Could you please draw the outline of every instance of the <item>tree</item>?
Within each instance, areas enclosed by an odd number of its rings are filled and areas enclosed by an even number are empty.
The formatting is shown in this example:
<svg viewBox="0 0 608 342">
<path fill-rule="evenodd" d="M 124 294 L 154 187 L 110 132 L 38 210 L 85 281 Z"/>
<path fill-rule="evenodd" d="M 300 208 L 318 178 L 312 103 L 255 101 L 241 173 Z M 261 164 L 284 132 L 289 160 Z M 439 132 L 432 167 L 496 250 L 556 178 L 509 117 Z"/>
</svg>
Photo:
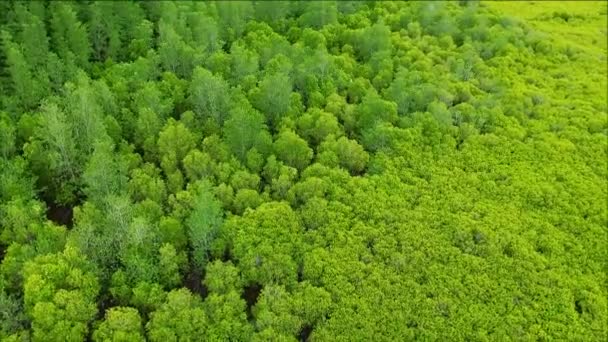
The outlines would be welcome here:
<svg viewBox="0 0 608 342">
<path fill-rule="evenodd" d="M 390 85 L 386 90 L 386 97 L 390 100 L 394 101 L 397 105 L 399 115 L 411 115 L 413 112 L 426 110 L 428 104 L 436 98 L 437 88 L 429 83 L 425 74 L 418 71 L 411 72 L 405 69 L 400 69 Z M 404 92 L 403 89 L 409 89 Z"/>
<path fill-rule="evenodd" d="M 317 198 L 317 199 L 326 197 L 329 191 L 330 187 L 328 186 L 328 182 L 320 178 L 314 176 L 310 176 L 305 179 L 299 182 L 292 187 L 287 194 L 287 197 L 292 205 L 292 206 L 297 207 L 301 205 L 306 203 L 311 200 Z"/>
<path fill-rule="evenodd" d="M 258 87 L 253 93 L 252 98 L 252 102 L 256 108 L 265 114 L 267 122 L 271 127 L 277 128 L 283 116 L 285 116 L 289 110 L 290 104 L 290 97 L 292 90 L 292 86 L 291 81 L 288 76 L 282 73 L 275 73 L 264 76 Z"/>
<path fill-rule="evenodd" d="M 287 165 L 295 168 L 301 171 L 309 164 L 313 156 L 313 151 L 308 146 L 307 142 L 292 131 L 286 130 L 281 132 L 274 144 L 274 150 L 278 158 Z"/>
<path fill-rule="evenodd" d="M 193 341 L 205 336 L 208 324 L 208 319 L 199 297 L 192 294 L 186 289 L 180 289 L 169 292 L 166 301 L 155 311 L 150 314 L 150 319 L 146 326 L 150 341 Z"/>
<path fill-rule="evenodd" d="M 23 310 L 23 303 L 16 296 L 8 295 L 3 287 L 0 284 L 0 338 L 4 339 L 11 335 L 19 332 L 25 330 L 27 322 L 27 318 Z"/>
<path fill-rule="evenodd" d="M 85 26 L 78 20 L 77 15 L 73 8 L 73 5 L 68 3 L 54 3 L 50 5 L 51 17 L 52 46 L 59 57 L 84 69 L 88 68 L 91 50 Z"/>
<path fill-rule="evenodd" d="M 162 120 L 156 112 L 148 108 L 140 108 L 138 112 L 136 124 L 135 122 L 134 142 L 143 149 L 144 153 L 143 157 L 148 161 L 153 161 L 159 159 L 157 143 L 159 134 L 163 127 Z"/>
<path fill-rule="evenodd" d="M 311 145 L 316 146 L 330 134 L 337 138 L 343 134 L 342 129 L 336 117 L 330 113 L 324 111 L 316 108 L 313 108 L 308 110 L 305 114 L 299 117 L 297 123 L 299 135 L 305 138 Z"/>
<path fill-rule="evenodd" d="M 316 29 L 319 29 L 326 25 L 337 23 L 337 1 L 309 1 L 304 6 L 304 13 L 300 16 L 299 20 L 302 25 L 312 27 Z"/>
<path fill-rule="evenodd" d="M 192 34 L 192 45 L 202 50 L 207 53 L 214 53 L 222 47 L 223 43 L 220 38 L 220 29 L 215 18 L 214 18 L 203 11 L 193 11 L 185 13 L 187 16 L 187 22 Z"/>
<path fill-rule="evenodd" d="M 218 50 L 213 53 L 205 60 L 204 67 L 213 73 L 224 78 L 225 79 L 229 78 L 230 74 L 230 70 L 231 64 L 230 55 L 223 50 Z"/>
<path fill-rule="evenodd" d="M 248 20 L 253 17 L 253 8 L 251 2 L 243 2 L 223 1 L 215 3 L 217 9 L 219 20 L 219 25 L 224 39 L 229 42 L 233 42 L 241 36 L 245 30 L 245 26 Z"/>
<path fill-rule="evenodd" d="M 129 284 L 136 284 L 141 282 L 156 283 L 159 278 L 158 258 L 159 242 L 159 233 L 157 224 L 151 224 L 145 217 L 135 217 L 128 225 L 125 232 L 122 235 L 124 239 L 119 246 L 119 258 L 121 265 L 125 272 Z"/>
<path fill-rule="evenodd" d="M 232 162 L 233 160 L 226 142 L 217 135 L 212 135 L 207 137 L 203 140 L 202 147 L 202 151 L 210 155 L 212 159 L 216 161 L 225 163 Z"/>
<path fill-rule="evenodd" d="M 186 43 L 182 37 L 178 34 L 173 26 L 164 20 L 161 20 L 158 25 L 159 29 L 158 48 L 158 52 L 161 64 L 165 70 L 176 74 L 182 77 L 189 77 L 200 56 L 196 54 L 193 48 Z"/>
<path fill-rule="evenodd" d="M 187 153 L 196 146 L 196 137 L 183 123 L 178 122 L 171 118 L 168 120 L 163 129 L 159 134 L 158 142 L 157 142 L 161 166 L 167 178 L 168 188 L 173 194 L 183 188 L 182 162 Z"/>
<path fill-rule="evenodd" d="M 326 40 L 322 33 L 313 29 L 305 28 L 302 33 L 300 40 L 306 48 L 311 49 L 306 51 L 316 52 L 315 50 L 323 51 L 326 47 Z"/>
<path fill-rule="evenodd" d="M 61 253 L 39 256 L 24 266 L 24 299 L 26 311 L 32 322 L 32 340 L 37 341 L 82 341 L 86 336 L 88 329 L 88 323 L 92 321 L 97 311 L 95 299 L 99 291 L 99 285 L 91 264 L 74 249 L 68 247 Z"/>
<path fill-rule="evenodd" d="M 241 189 L 236 192 L 234 199 L 234 203 L 233 207 L 236 214 L 241 214 L 248 208 L 254 209 L 261 205 L 264 201 L 263 197 L 255 190 L 251 189 Z"/>
<path fill-rule="evenodd" d="M 37 82 L 49 82 L 45 79 L 47 75 L 42 68 L 46 67 L 49 50 L 49 40 L 45 24 L 45 14 L 34 6 L 27 8 L 18 3 L 14 8 L 19 29 L 16 39 L 22 47 L 23 53 L 25 60 L 32 70 L 39 70 L 37 77 Z"/>
<path fill-rule="evenodd" d="M 161 121 L 165 121 L 169 115 L 173 112 L 174 106 L 173 99 L 170 95 L 163 92 L 162 86 L 155 82 L 146 82 L 134 93 L 132 104 L 132 109 L 136 112 L 145 109 L 151 110 L 153 112 L 159 117 Z"/>
<path fill-rule="evenodd" d="M 282 162 L 277 160 L 275 155 L 271 155 L 267 160 L 266 164 L 263 169 L 262 174 L 267 184 L 270 184 L 270 191 L 274 199 L 279 200 L 284 198 L 287 192 L 296 180 L 298 172 L 295 168 L 284 165 Z"/>
<path fill-rule="evenodd" d="M 217 260 L 207 264 L 204 282 L 210 292 L 221 294 L 226 294 L 233 291 L 238 291 L 241 289 L 242 285 L 239 273 L 239 269 L 231 262 L 224 262 Z"/>
<path fill-rule="evenodd" d="M 82 176 L 85 187 L 85 193 L 90 201 L 96 203 L 101 203 L 109 195 L 119 195 L 126 187 L 127 182 L 126 167 L 123 163 L 114 156 L 115 152 L 110 141 L 98 141 L 95 145 L 95 149 L 85 168 Z"/>
<path fill-rule="evenodd" d="M 243 280 L 247 284 L 255 284 L 266 285 L 272 283 L 284 284 L 288 285 L 297 282 L 297 268 L 302 256 L 302 229 L 296 215 L 286 202 L 269 202 L 261 205 L 256 210 L 248 211 L 241 217 L 237 216 L 233 217 L 226 222 L 223 229 L 231 238 L 233 248 L 232 252 L 239 265 Z"/>
<path fill-rule="evenodd" d="M 143 18 L 139 23 L 133 30 L 133 39 L 129 43 L 128 49 L 129 53 L 128 57 L 135 59 L 139 57 L 143 57 L 153 46 L 153 23 Z"/>
<path fill-rule="evenodd" d="M 3 45 L 14 94 L 19 101 L 19 108 L 29 109 L 39 105 L 42 98 L 48 94 L 50 89 L 47 67 L 49 50 L 47 33 L 42 18 L 33 11 L 20 4 L 15 4 L 14 9 L 16 31 L 14 37 L 7 31 L 0 32 L 0 40 Z"/>
<path fill-rule="evenodd" d="M 161 164 L 164 170 L 171 170 L 178 167 L 178 162 L 181 162 L 188 152 L 196 146 L 196 139 L 193 133 L 192 133 L 185 127 L 183 123 L 170 119 L 162 130 L 159 135 L 158 144 L 159 153 L 161 158 Z M 176 161 L 172 163 L 168 162 L 171 160 Z M 163 160 L 167 160 L 167 162 L 163 162 Z"/>
<path fill-rule="evenodd" d="M 287 1 L 255 1 L 255 13 L 256 19 L 263 22 L 267 22 L 272 23 L 282 19 L 286 19 L 287 16 L 290 12 L 290 10 L 294 3 Z"/>
<path fill-rule="evenodd" d="M 35 78 L 19 45 L 13 43 L 10 34 L 5 31 L 1 31 L 0 36 L 6 57 L 7 69 L 10 76 L 10 85 L 17 101 L 19 107 L 26 108 L 32 108 L 39 104 L 42 97 L 41 83 Z"/>
<path fill-rule="evenodd" d="M 357 45 L 359 54 L 363 60 L 369 60 L 373 54 L 382 51 L 390 51 L 392 47 L 391 38 L 391 33 L 390 28 L 381 22 L 377 22 L 377 23 L 367 28 L 362 31 Z"/>
<path fill-rule="evenodd" d="M 341 137 L 336 140 L 327 140 L 321 145 L 318 159 L 323 162 L 328 163 L 329 167 L 333 165 L 332 161 L 336 160 L 340 166 L 348 170 L 353 174 L 359 174 L 364 170 L 369 159 L 368 153 L 354 140 L 349 139 L 345 137 Z"/>
<path fill-rule="evenodd" d="M 168 242 L 160 246 L 159 255 L 160 283 L 164 285 L 168 289 L 175 288 L 182 282 L 180 271 L 184 267 L 185 261 L 181 254 L 178 254 L 174 246 Z"/>
<path fill-rule="evenodd" d="M 156 146 L 156 141 L 166 119 L 173 110 L 174 106 L 172 97 L 165 95 L 161 92 L 160 87 L 156 82 L 146 82 L 134 95 L 132 103 L 133 110 L 137 115 L 137 121 L 135 126 L 134 139 L 137 144 L 143 148 L 145 153 L 144 157 L 148 160 L 156 160 L 158 157 L 158 152 Z"/>
<path fill-rule="evenodd" d="M 200 188 L 198 196 L 193 206 L 192 212 L 188 218 L 186 223 L 188 227 L 190 244 L 192 251 L 192 259 L 194 264 L 198 269 L 202 269 L 205 265 L 207 261 L 207 257 L 211 244 L 217 235 L 223 220 L 221 206 L 219 202 L 211 191 L 209 183 L 203 183 Z"/>
<path fill-rule="evenodd" d="M 361 139 L 361 143 L 367 151 L 378 153 L 380 151 L 388 151 L 395 147 L 395 144 L 401 141 L 407 140 L 408 131 L 395 127 L 389 123 L 380 123 L 374 127 L 363 132 Z"/>
<path fill-rule="evenodd" d="M 183 161 L 184 168 L 187 176 L 190 182 L 195 182 L 202 179 L 208 179 L 213 180 L 215 175 L 217 172 L 217 164 L 211 157 L 208 153 L 202 152 L 197 149 L 193 149 L 186 156 Z"/>
<path fill-rule="evenodd" d="M 145 282 L 140 282 L 134 285 L 127 286 L 126 288 L 131 296 L 132 297 L 128 300 L 128 304 L 134 306 L 140 312 L 147 317 L 150 317 L 150 313 L 160 308 L 167 298 L 167 294 L 163 289 L 161 285 L 157 283 L 152 283 L 143 281 Z M 121 270 L 115 273 L 120 274 Z"/>
<path fill-rule="evenodd" d="M 222 126 L 229 109 L 229 84 L 220 76 L 214 75 L 204 68 L 198 67 L 194 71 L 189 90 L 189 101 L 192 105 L 199 120 L 210 118 L 220 127 Z"/>
<path fill-rule="evenodd" d="M 249 49 L 242 44 L 238 44 L 232 44 L 230 52 L 231 64 L 230 70 L 231 76 L 230 80 L 232 85 L 241 85 L 243 89 L 248 90 L 255 85 L 256 78 L 259 68 L 259 57 L 257 53 Z"/>
<path fill-rule="evenodd" d="M 309 282 L 305 281 L 298 284 L 292 293 L 287 292 L 284 287 L 274 285 L 266 287 L 262 292 L 257 304 L 254 309 L 257 326 L 260 331 L 271 329 L 281 334 L 289 335 L 293 336 L 302 330 L 303 326 L 313 326 L 324 319 L 325 315 L 330 312 L 332 302 L 330 294 L 322 288 L 312 286 Z"/>
<path fill-rule="evenodd" d="M 372 83 L 377 90 L 380 90 L 388 87 L 392 82 L 394 77 L 393 73 L 394 67 L 392 59 L 390 57 L 391 53 L 390 49 L 377 52 L 373 53 L 369 62 L 373 76 Z"/>
<path fill-rule="evenodd" d="M 151 163 L 145 163 L 140 167 L 132 170 L 128 184 L 128 191 L 132 199 L 137 202 L 148 199 L 160 204 L 165 202 L 167 195 L 167 191 L 165 183 L 160 175 L 161 171 Z"/>
<path fill-rule="evenodd" d="M 5 113 L 0 113 L 0 157 L 6 160 L 8 160 L 15 150 L 15 146 L 16 134 L 14 125 L 10 117 Z"/>
<path fill-rule="evenodd" d="M 213 293 L 205 300 L 204 305 L 206 311 L 209 318 L 209 323 L 207 331 L 207 337 L 211 340 L 221 340 L 240 341 L 251 340 L 253 329 L 252 325 L 247 320 L 247 316 L 245 311 L 246 307 L 246 303 L 237 291 L 232 291 L 226 294 L 219 294 Z"/>
<path fill-rule="evenodd" d="M 281 55 L 284 57 L 291 55 L 292 48 L 288 40 L 283 36 L 276 33 L 267 23 L 261 23 L 253 22 L 249 24 L 247 35 L 243 38 L 245 43 L 260 56 L 260 63 L 261 67 L 265 68 L 269 61 Z"/>
<path fill-rule="evenodd" d="M 263 155 L 268 151 L 271 144 L 271 138 L 264 123 L 264 118 L 262 114 L 251 107 L 248 103 L 242 102 L 242 105 L 235 105 L 230 111 L 230 117 L 225 123 L 223 131 L 226 142 L 233 154 L 241 161 L 245 161 L 247 156 L 248 151 L 254 148 Z"/>
<path fill-rule="evenodd" d="M 233 189 L 237 190 L 244 189 L 252 189 L 254 190 L 259 188 L 260 184 L 260 179 L 257 174 L 253 174 L 243 170 L 237 171 L 232 175 L 230 184 L 231 184 Z"/>
<path fill-rule="evenodd" d="M 103 109 L 98 98 L 95 87 L 91 83 L 89 77 L 83 72 L 79 72 L 76 76 L 74 82 L 67 83 L 65 87 L 66 93 L 64 106 L 67 114 L 71 122 L 71 127 L 76 144 L 84 163 L 94 150 L 96 141 L 108 138 L 103 119 Z"/>
<path fill-rule="evenodd" d="M 357 109 L 357 126 L 360 132 L 372 128 L 379 123 L 385 122 L 394 123 L 397 119 L 397 106 L 394 102 L 386 101 L 373 91 L 369 91 L 365 96 L 361 104 Z"/>
<path fill-rule="evenodd" d="M 40 182 L 48 187 L 58 203 L 69 203 L 74 201 L 75 192 L 79 184 L 79 174 L 82 168 L 82 158 L 77 152 L 77 147 L 71 124 L 66 114 L 55 104 L 48 103 L 43 105 L 39 124 L 36 128 L 34 133 L 35 139 L 31 144 L 24 147 L 25 152 L 32 164 L 34 169 L 40 178 Z"/>
<path fill-rule="evenodd" d="M 160 218 L 159 223 L 159 231 L 160 239 L 161 243 L 169 243 L 173 245 L 177 251 L 182 251 L 186 250 L 188 242 L 187 233 L 185 228 L 179 220 L 171 216 L 165 216 Z"/>
<path fill-rule="evenodd" d="M 468 5 L 456 2 L 340 1 L 258 1 L 248 2 L 44 2 L 0 1 L 0 340 L 4 342 L 108 340 L 195 341 L 349 341 L 606 340 L 608 307 L 606 288 L 607 149 L 605 3 L 534 5 L 534 18 L 519 18 L 530 9 L 527 3 Z"/>
<path fill-rule="evenodd" d="M 130 342 L 145 341 L 143 328 L 141 318 L 137 310 L 129 307 L 113 307 L 106 311 L 105 318 L 94 332 L 92 336 L 93 341 L 113 341 Z"/>
<path fill-rule="evenodd" d="M 121 14 L 116 11 L 116 5 L 111 3 L 95 3 L 87 7 L 90 17 L 88 24 L 88 29 L 92 48 L 93 56 L 97 61 L 104 61 L 108 58 L 116 61 L 120 60 L 119 55 L 121 48 L 121 29 L 117 21 L 117 17 Z"/>
<path fill-rule="evenodd" d="M 126 247 L 127 243 L 136 243 L 136 241 L 127 241 L 124 237 L 131 234 L 130 230 L 137 227 L 130 227 L 134 216 L 134 208 L 129 198 L 124 195 L 110 195 L 105 200 L 102 207 L 98 207 L 91 203 L 86 202 L 81 206 L 74 209 L 74 215 L 75 227 L 70 237 L 68 245 L 76 247 L 92 261 L 96 264 L 105 280 L 110 278 L 111 274 L 120 266 L 121 258 L 125 257 Z"/>
<path fill-rule="evenodd" d="M 297 335 L 304 322 L 292 312 L 291 295 L 287 292 L 283 286 L 273 284 L 264 288 L 253 311 L 256 321 L 257 330 L 263 333 L 271 331 L 274 333 L 284 337 Z"/>
</svg>

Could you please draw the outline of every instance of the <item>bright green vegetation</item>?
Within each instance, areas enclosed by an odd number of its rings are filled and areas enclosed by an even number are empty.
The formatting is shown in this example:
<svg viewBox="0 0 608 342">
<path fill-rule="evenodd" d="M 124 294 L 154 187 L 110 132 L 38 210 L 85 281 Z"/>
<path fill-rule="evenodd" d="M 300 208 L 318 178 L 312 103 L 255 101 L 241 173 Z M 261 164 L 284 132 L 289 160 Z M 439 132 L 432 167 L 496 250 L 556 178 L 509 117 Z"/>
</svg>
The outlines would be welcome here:
<svg viewBox="0 0 608 342">
<path fill-rule="evenodd" d="M 580 48 L 599 53 L 605 52 L 606 46 L 607 19 L 606 14 L 608 5 L 603 1 L 582 1 L 514 1 L 488 2 L 484 4 L 504 14 L 525 20 L 529 24 L 541 30 L 546 34 L 551 35 L 559 43 L 573 44 Z"/>
<path fill-rule="evenodd" d="M 604 341 L 607 328 L 608 118 L 606 79 L 606 3 L 350 2 L 54 2 L 0 2 L 0 340 L 5 341 L 531 341 Z"/>
</svg>

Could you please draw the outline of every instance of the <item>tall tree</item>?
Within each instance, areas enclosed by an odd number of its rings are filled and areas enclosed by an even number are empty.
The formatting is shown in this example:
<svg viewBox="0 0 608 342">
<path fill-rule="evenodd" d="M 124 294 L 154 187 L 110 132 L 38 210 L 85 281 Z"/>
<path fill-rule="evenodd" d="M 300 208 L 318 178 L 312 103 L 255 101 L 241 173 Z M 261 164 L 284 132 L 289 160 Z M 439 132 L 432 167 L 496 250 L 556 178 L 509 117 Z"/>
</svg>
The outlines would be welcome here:
<svg viewBox="0 0 608 342">
<path fill-rule="evenodd" d="M 66 248 L 64 252 L 40 256 L 25 265 L 24 270 L 24 300 L 27 314 L 32 319 L 32 341 L 82 341 L 88 334 L 88 325 L 93 319 L 97 311 L 95 301 L 100 288 L 92 266 L 76 249 Z"/>
<path fill-rule="evenodd" d="M 192 40 L 191 45 L 205 53 L 210 54 L 214 53 L 222 47 L 223 43 L 220 36 L 221 31 L 216 20 L 206 12 L 193 10 L 185 13 L 188 26 L 191 32 Z"/>
<path fill-rule="evenodd" d="M 215 3 L 217 10 L 219 19 L 219 23 L 224 40 L 231 42 L 241 37 L 245 29 L 246 24 L 249 19 L 253 17 L 253 9 L 251 1 L 220 1 Z"/>
<path fill-rule="evenodd" d="M 83 72 L 79 72 L 74 81 L 67 83 L 65 88 L 66 94 L 64 106 L 67 114 L 71 123 L 71 129 L 80 154 L 80 158 L 83 162 L 90 156 L 94 149 L 97 141 L 108 139 L 109 137 L 106 132 L 103 117 L 103 109 L 98 98 L 97 90 L 93 86 L 88 76 Z"/>
<path fill-rule="evenodd" d="M 95 60 L 103 62 L 108 58 L 118 61 L 121 48 L 121 29 L 117 21 L 119 14 L 116 10 L 116 4 L 112 2 L 96 2 L 86 7 L 90 18 L 88 22 L 88 29 L 92 50 L 92 56 Z"/>
<path fill-rule="evenodd" d="M 235 86 L 240 84 L 244 89 L 248 90 L 249 84 L 254 82 L 259 69 L 259 57 L 257 53 L 240 44 L 233 43 L 231 47 L 230 55 L 231 61 L 231 84 Z"/>
<path fill-rule="evenodd" d="M 129 307 L 113 307 L 106 311 L 104 320 L 100 323 L 98 328 L 93 333 L 92 340 L 96 342 L 115 341 L 134 342 L 145 341 L 145 337 L 141 318 L 139 313 L 136 309 Z"/>
<path fill-rule="evenodd" d="M 274 143 L 274 150 L 277 157 L 287 165 L 295 168 L 301 171 L 309 164 L 313 156 L 313 150 L 308 145 L 306 141 L 300 137 L 294 132 L 290 130 L 285 130 L 280 133 L 278 138 Z"/>
<path fill-rule="evenodd" d="M 312 27 L 316 29 L 319 29 L 326 25 L 336 23 L 338 18 L 337 5 L 337 1 L 310 1 L 303 3 L 304 11 L 300 17 L 299 20 L 302 25 Z"/>
<path fill-rule="evenodd" d="M 148 337 L 152 342 L 171 341 L 192 341 L 200 339 L 206 336 L 206 331 L 208 323 L 208 319 L 199 297 L 192 294 L 186 289 L 178 289 L 170 292 L 167 296 L 166 302 L 161 305 L 159 309 L 150 314 L 150 319 L 146 326 L 148 333 Z"/>
<path fill-rule="evenodd" d="M 150 223 L 145 217 L 135 217 L 128 225 L 122 236 L 124 240 L 119 243 L 119 257 L 122 268 L 125 274 L 129 285 L 134 285 L 142 282 L 151 283 L 157 283 L 159 279 L 159 275 L 160 271 L 158 267 L 159 234 L 158 227 L 155 223 Z"/>
<path fill-rule="evenodd" d="M 36 79 L 42 91 L 48 91 L 48 77 L 46 69 L 47 68 L 49 49 L 49 41 L 44 21 L 45 20 L 44 13 L 39 13 L 33 6 L 28 9 L 16 3 L 15 10 L 20 27 L 16 39 L 22 48 L 23 54 L 25 61 L 33 72 Z"/>
<path fill-rule="evenodd" d="M 11 92 L 14 97 L 13 101 L 15 106 L 14 111 L 19 108 L 28 109 L 33 108 L 40 104 L 44 91 L 44 83 L 37 79 L 32 69 L 36 66 L 27 64 L 27 59 L 21 46 L 13 42 L 10 34 L 6 31 L 0 31 L 0 38 L 6 59 L 7 69 L 10 81 L 10 85 L 7 87 Z"/>
<path fill-rule="evenodd" d="M 302 233 L 302 228 L 295 213 L 286 202 L 269 202 L 263 204 L 253 211 L 248 211 L 242 216 L 234 216 L 226 222 L 223 229 L 231 239 L 233 247 L 232 252 L 239 265 L 244 283 L 266 285 L 274 283 L 292 285 L 297 281 L 297 273 L 298 265 L 301 261 L 303 248 Z"/>
<path fill-rule="evenodd" d="M 223 124 L 228 113 L 230 98 L 228 83 L 219 75 L 214 75 L 209 71 L 198 66 L 194 71 L 189 90 L 189 100 L 193 107 L 197 116 L 200 120 L 208 118 L 212 119 L 220 128 Z"/>
<path fill-rule="evenodd" d="M 217 236 L 223 221 L 223 215 L 221 205 L 212 192 L 210 184 L 206 183 L 202 183 L 199 188 L 199 193 L 194 203 L 192 211 L 186 222 L 188 229 L 190 242 L 192 253 L 192 259 L 195 266 L 200 270 L 205 266 L 210 248 L 213 241 Z"/>
<path fill-rule="evenodd" d="M 52 46 L 59 57 L 66 61 L 84 69 L 88 68 L 91 49 L 86 28 L 79 20 L 77 16 L 77 12 L 72 3 L 54 2 L 50 4 L 51 20 L 51 30 Z"/>
<path fill-rule="evenodd" d="M 10 156 L 14 153 L 15 149 L 16 135 L 16 130 L 14 125 L 11 119 L 8 114 L 0 112 L 0 157 L 8 160 Z"/>
<path fill-rule="evenodd" d="M 235 105 L 230 111 L 230 116 L 223 128 L 225 140 L 232 152 L 240 160 L 244 162 L 249 151 L 254 148 L 263 155 L 267 153 L 272 140 L 264 122 L 264 117 L 261 113 L 253 109 L 249 103 L 244 103 L 241 105 Z"/>
<path fill-rule="evenodd" d="M 85 194 L 88 200 L 94 203 L 101 203 L 109 195 L 118 195 L 125 190 L 127 181 L 126 166 L 119 159 L 115 157 L 115 152 L 112 143 L 108 140 L 103 141 L 99 141 L 95 144 L 95 148 L 85 168 L 82 176 L 85 187 Z"/>
<path fill-rule="evenodd" d="M 341 136 L 343 133 L 342 129 L 336 117 L 332 114 L 316 108 L 312 108 L 303 115 L 299 117 L 297 121 L 298 131 L 302 137 L 303 137 L 314 146 L 318 145 L 322 141 L 328 136 L 332 135 L 335 137 Z"/>
<path fill-rule="evenodd" d="M 76 142 L 68 117 L 56 104 L 46 103 L 42 109 L 39 126 L 35 129 L 35 139 L 31 144 L 24 147 L 26 155 L 33 165 L 35 171 L 39 176 L 39 180 L 48 190 L 59 203 L 68 203 L 74 200 L 75 192 L 79 182 L 79 173 L 82 167 L 81 159 L 78 154 Z"/>
<path fill-rule="evenodd" d="M 337 161 L 340 166 L 348 170 L 353 174 L 359 174 L 364 170 L 369 159 L 369 155 L 357 141 L 349 139 L 345 137 L 341 137 L 336 140 L 332 139 L 324 142 L 320 148 L 319 160 L 327 162 L 332 166 L 332 161 Z"/>
<path fill-rule="evenodd" d="M 196 139 L 194 134 L 181 122 L 177 122 L 171 118 L 160 133 L 157 143 L 161 166 L 167 178 L 167 182 L 169 190 L 174 193 L 182 189 L 183 185 L 182 162 L 187 153 L 196 146 Z"/>
<path fill-rule="evenodd" d="M 158 25 L 159 26 L 158 47 L 158 52 L 161 64 L 165 71 L 170 71 L 181 77 L 190 77 L 195 64 L 198 58 L 193 48 L 187 44 L 184 40 L 176 31 L 174 27 L 163 20 L 161 20 Z"/>
<path fill-rule="evenodd" d="M 364 29 L 359 37 L 359 41 L 357 43 L 359 55 L 364 60 L 369 60 L 374 53 L 382 51 L 390 51 L 392 47 L 391 38 L 391 33 L 390 28 L 381 22 L 377 22 L 377 23 Z"/>
<path fill-rule="evenodd" d="M 294 4 L 290 1 L 280 1 L 273 0 L 269 1 L 255 1 L 255 15 L 256 19 L 260 21 L 272 23 L 277 21 L 281 19 L 285 19 L 290 12 L 291 8 Z"/>
<path fill-rule="evenodd" d="M 130 226 L 135 215 L 133 205 L 127 196 L 109 195 L 104 201 L 102 206 L 98 207 L 92 203 L 86 202 L 80 207 L 75 208 L 74 213 L 75 226 L 67 244 L 79 248 L 89 259 L 95 263 L 100 271 L 103 280 L 109 279 L 112 273 L 120 267 L 122 254 L 128 241 L 124 238 L 129 235 Z"/>
<path fill-rule="evenodd" d="M 269 126 L 276 128 L 283 116 L 285 116 L 289 110 L 292 90 L 292 83 L 289 77 L 283 73 L 273 73 L 267 75 L 263 78 L 255 92 L 253 93 L 252 102 L 256 108 L 266 115 Z"/>
</svg>

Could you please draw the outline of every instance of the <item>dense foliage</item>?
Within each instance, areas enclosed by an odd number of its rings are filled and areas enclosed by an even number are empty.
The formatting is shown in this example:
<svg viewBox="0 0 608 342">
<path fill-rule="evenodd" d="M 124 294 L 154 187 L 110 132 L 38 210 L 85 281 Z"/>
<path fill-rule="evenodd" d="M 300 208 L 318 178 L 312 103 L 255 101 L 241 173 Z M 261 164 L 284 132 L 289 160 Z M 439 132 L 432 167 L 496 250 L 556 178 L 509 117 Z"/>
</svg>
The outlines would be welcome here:
<svg viewBox="0 0 608 342">
<path fill-rule="evenodd" d="M 591 3 L 591 11 L 554 11 L 551 4 L 518 4 L 513 13 L 534 7 L 542 14 L 528 21 L 505 15 L 500 6 L 475 2 L 269 1 L 183 2 L 0 2 L 0 341 L 304 341 L 405 341 L 603 340 L 607 333 L 607 195 L 606 3 Z M 587 36 L 561 36 L 557 27 L 587 25 Z"/>
</svg>

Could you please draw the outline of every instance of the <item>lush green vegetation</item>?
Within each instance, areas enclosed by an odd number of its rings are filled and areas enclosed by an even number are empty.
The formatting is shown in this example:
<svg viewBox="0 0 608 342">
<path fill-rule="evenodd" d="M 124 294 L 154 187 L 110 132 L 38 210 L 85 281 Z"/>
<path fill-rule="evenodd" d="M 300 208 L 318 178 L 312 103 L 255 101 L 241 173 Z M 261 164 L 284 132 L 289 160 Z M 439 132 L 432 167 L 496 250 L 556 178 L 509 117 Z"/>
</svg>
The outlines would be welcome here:
<svg viewBox="0 0 608 342">
<path fill-rule="evenodd" d="M 606 3 L 530 3 L 321 1 L 281 2 L 0 2 L 0 341 L 405 341 L 605 340 L 608 329 L 606 278 L 608 208 Z"/>
</svg>

